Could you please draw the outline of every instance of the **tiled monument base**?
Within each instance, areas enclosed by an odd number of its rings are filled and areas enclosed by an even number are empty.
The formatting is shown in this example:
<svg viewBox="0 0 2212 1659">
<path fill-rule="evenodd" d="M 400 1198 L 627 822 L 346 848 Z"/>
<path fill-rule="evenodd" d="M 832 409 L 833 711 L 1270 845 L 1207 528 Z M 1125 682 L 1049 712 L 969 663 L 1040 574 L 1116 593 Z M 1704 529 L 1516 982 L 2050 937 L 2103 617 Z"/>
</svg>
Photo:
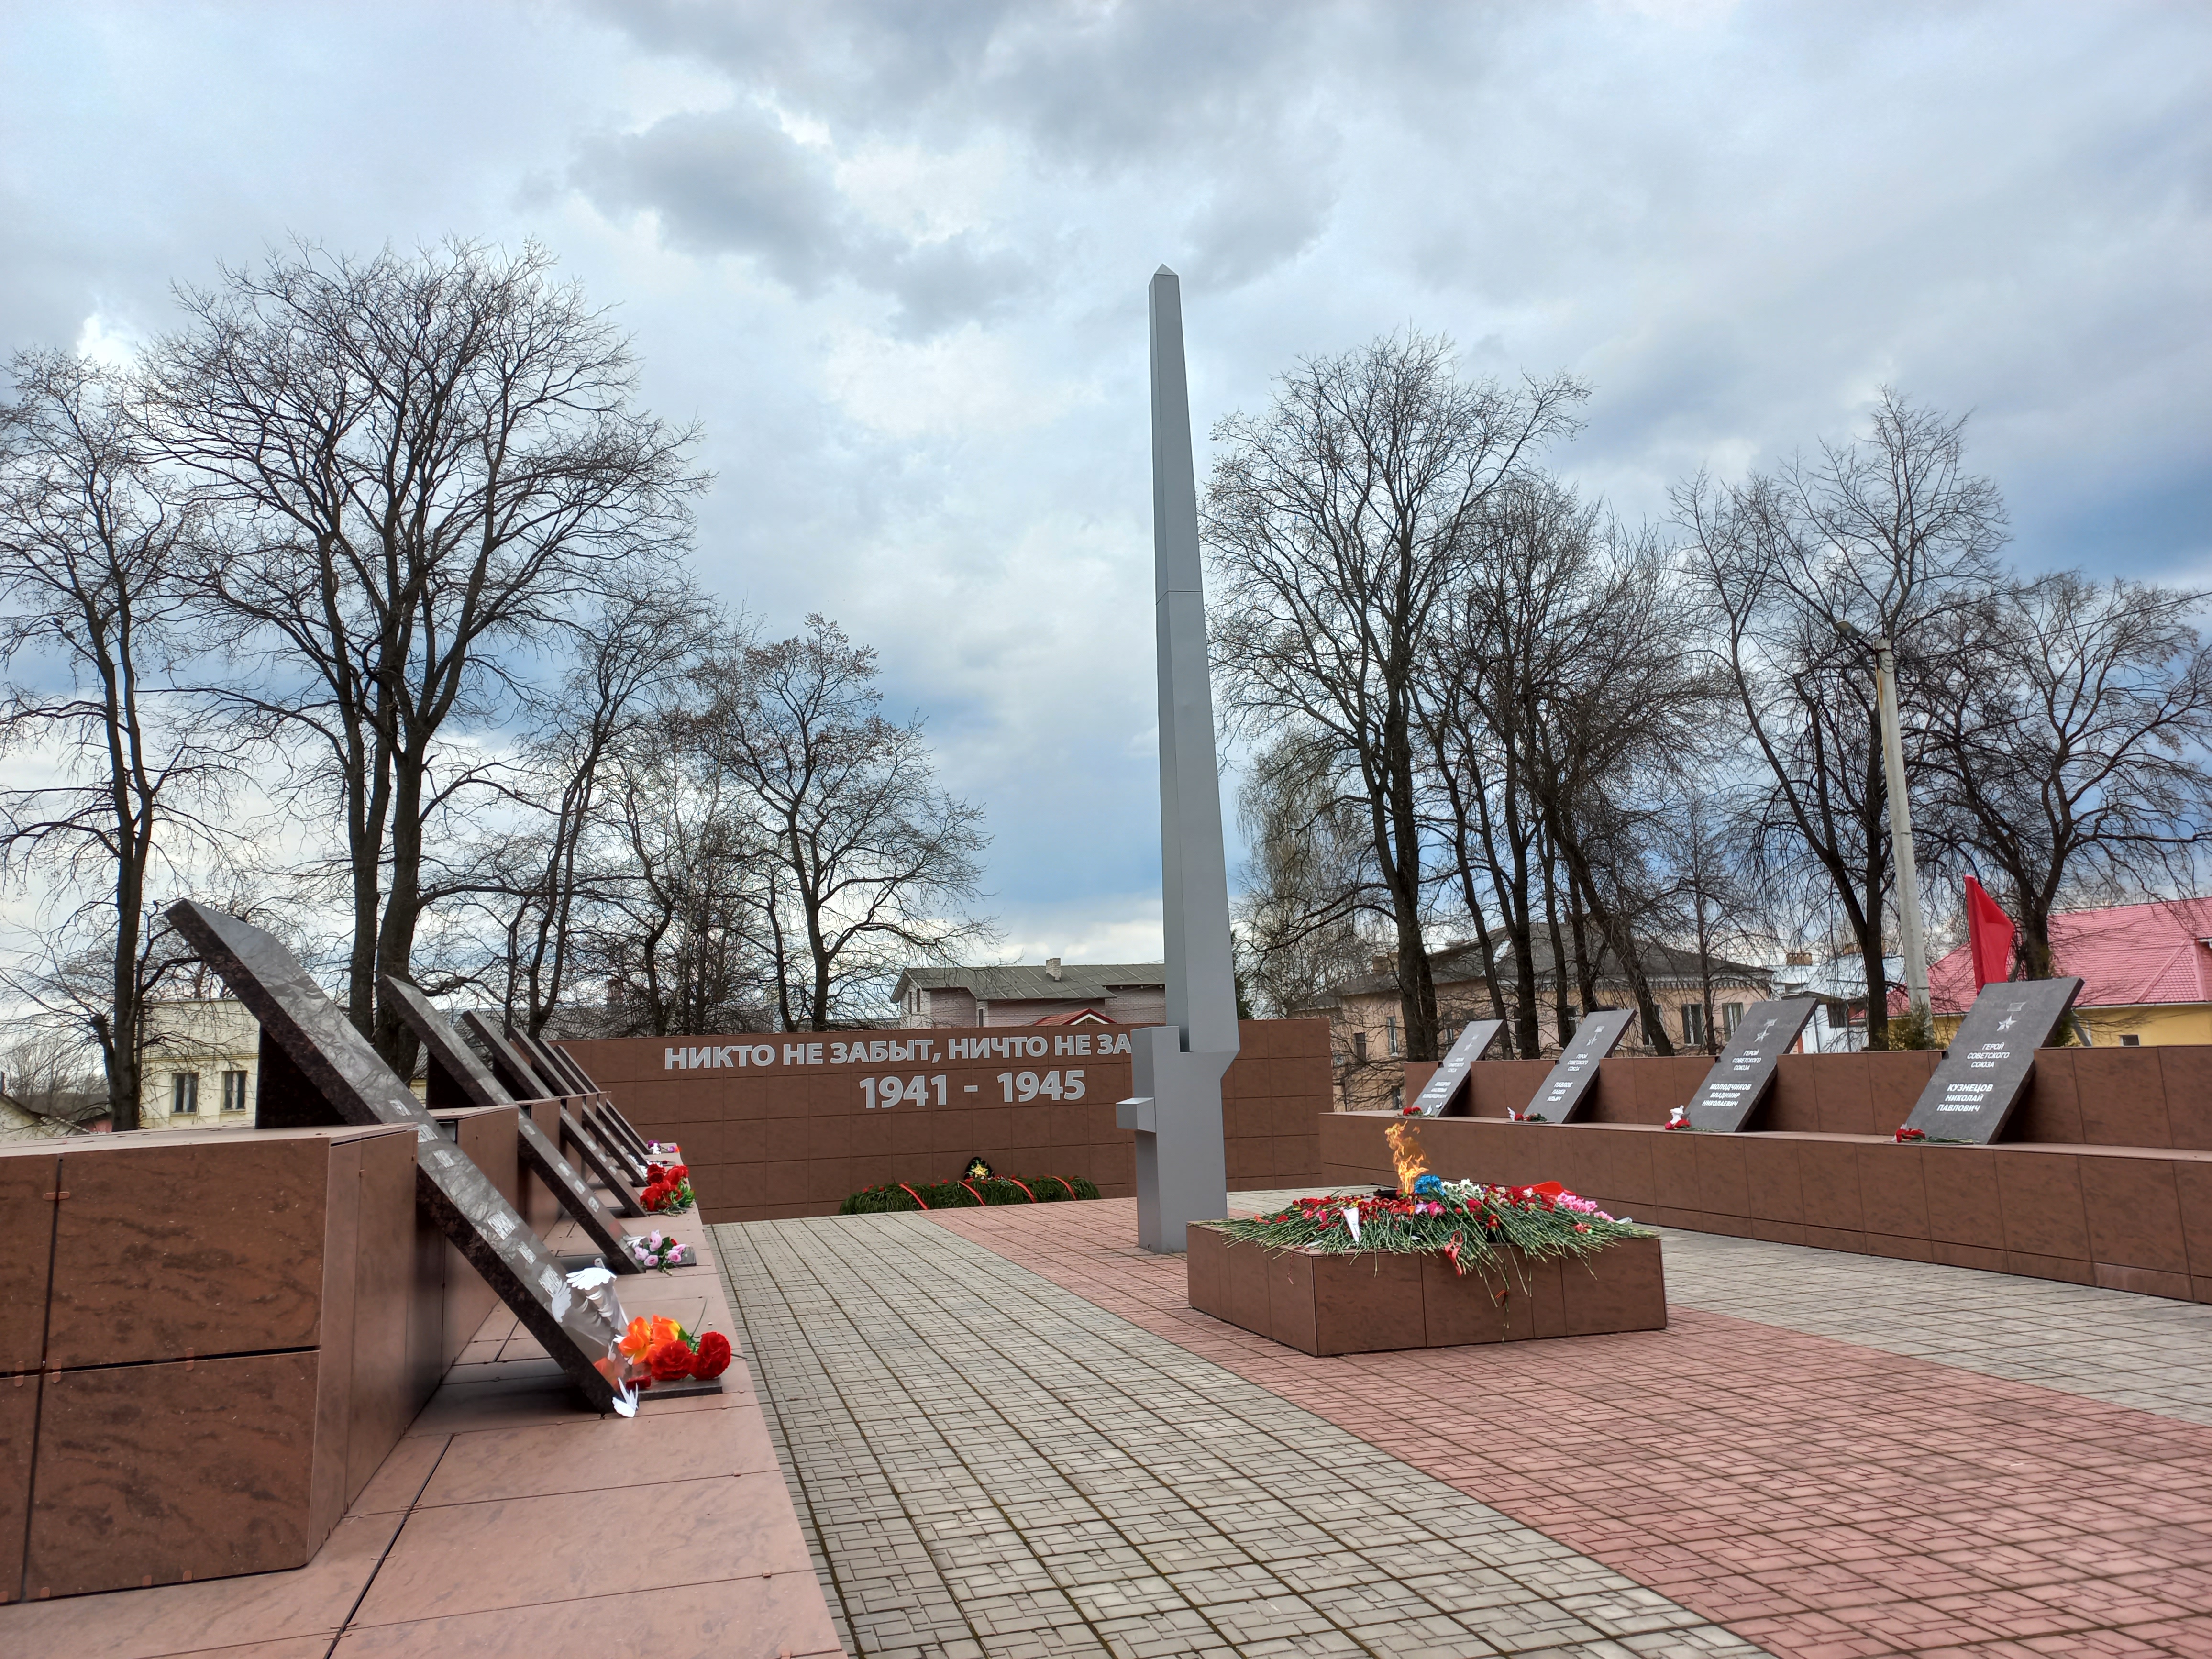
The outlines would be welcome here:
<svg viewBox="0 0 2212 1659">
<path fill-rule="evenodd" d="M 1583 1261 L 1534 1260 L 1509 1250 L 1502 1279 L 1460 1274 L 1440 1255 L 1374 1252 L 1349 1255 L 1268 1249 L 1253 1242 L 1231 1240 L 1215 1225 L 1194 1223 L 1188 1230 L 1187 1274 L 1191 1308 L 1316 1357 L 1665 1328 L 1667 1310 L 1660 1243 L 1656 1237 L 1625 1241 Z"/>
</svg>

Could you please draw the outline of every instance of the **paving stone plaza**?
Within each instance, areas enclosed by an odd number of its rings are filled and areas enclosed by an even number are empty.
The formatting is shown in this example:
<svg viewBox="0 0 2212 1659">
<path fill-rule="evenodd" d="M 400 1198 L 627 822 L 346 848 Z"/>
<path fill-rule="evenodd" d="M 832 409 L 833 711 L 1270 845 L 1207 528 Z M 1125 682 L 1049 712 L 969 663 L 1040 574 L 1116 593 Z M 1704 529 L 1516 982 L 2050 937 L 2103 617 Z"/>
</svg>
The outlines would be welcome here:
<svg viewBox="0 0 2212 1659">
<path fill-rule="evenodd" d="M 1996 1274 L 1671 1231 L 1664 1237 L 1671 1322 L 1667 1332 L 1316 1359 L 1191 1311 L 1180 1258 L 1138 1251 L 1132 1200 L 1087 1204 L 746 1224 L 715 1229 L 743 1338 L 838 1632 L 855 1656 L 1492 1655 L 1873 1656 L 2212 1655 L 2212 1308 Z M 1241 1194 L 1235 1207 L 1253 1212 L 1287 1194 Z"/>
</svg>

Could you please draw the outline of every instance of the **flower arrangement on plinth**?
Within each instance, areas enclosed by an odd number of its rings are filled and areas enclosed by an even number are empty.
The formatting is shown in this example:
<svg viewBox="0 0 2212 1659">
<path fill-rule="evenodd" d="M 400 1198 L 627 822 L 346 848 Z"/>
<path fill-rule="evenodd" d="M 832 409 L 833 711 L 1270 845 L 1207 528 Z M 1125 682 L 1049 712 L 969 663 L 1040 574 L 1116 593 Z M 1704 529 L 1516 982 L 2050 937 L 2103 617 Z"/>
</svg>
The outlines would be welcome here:
<svg viewBox="0 0 2212 1659">
<path fill-rule="evenodd" d="M 1324 1254 L 1375 1252 L 1443 1255 L 1459 1275 L 1502 1271 L 1507 1249 L 1534 1259 L 1593 1255 L 1614 1243 L 1651 1236 L 1626 1218 L 1615 1218 L 1555 1181 L 1520 1187 L 1489 1186 L 1470 1181 L 1448 1182 L 1430 1172 L 1414 1125 L 1394 1122 L 1386 1131 L 1401 1184 L 1387 1194 L 1304 1197 L 1275 1215 L 1221 1223 L 1226 1237 L 1275 1249 L 1301 1249 Z"/>
<path fill-rule="evenodd" d="M 1925 1140 L 1929 1138 L 1923 1130 L 1906 1126 L 1899 1126 L 1894 1132 L 1894 1140 L 1899 1144 Z"/>
<path fill-rule="evenodd" d="M 696 1336 L 675 1321 L 655 1316 L 634 1317 L 617 1346 L 630 1367 L 630 1385 L 643 1390 L 654 1382 L 667 1384 L 684 1381 L 712 1381 L 726 1370 L 733 1354 L 728 1338 L 711 1330 Z"/>
<path fill-rule="evenodd" d="M 681 1146 L 676 1143 L 662 1143 L 655 1141 L 647 1143 L 647 1154 L 653 1158 L 680 1163 L 682 1158 Z"/>
<path fill-rule="evenodd" d="M 1328 1255 L 1373 1251 L 1399 1254 L 1441 1254 L 1462 1276 L 1502 1267 L 1504 1251 L 1510 1247 L 1532 1258 L 1590 1255 L 1621 1240 L 1650 1236 L 1626 1218 L 1616 1218 L 1554 1182 L 1520 1187 L 1486 1186 L 1469 1181 L 1452 1182 L 1426 1173 L 1417 1179 L 1412 1191 L 1360 1197 L 1343 1194 L 1302 1198 L 1276 1215 L 1222 1223 L 1226 1236 L 1272 1249 L 1303 1249 Z"/>
<path fill-rule="evenodd" d="M 625 1236 L 623 1247 L 635 1264 L 642 1268 L 665 1272 L 676 1267 L 693 1265 L 693 1260 L 684 1243 L 672 1234 L 665 1234 L 656 1230 L 642 1236 Z"/>
<path fill-rule="evenodd" d="M 916 1185 L 889 1182 L 852 1194 L 840 1205 L 840 1215 L 884 1213 L 998 1205 L 1036 1203 L 1098 1199 L 1100 1190 L 1087 1179 L 1048 1176 L 1019 1178 L 988 1173 L 979 1176 L 965 1171 L 958 1180 Z M 972 1161 L 969 1171 L 976 1164 L 988 1164 L 980 1158 Z"/>
<path fill-rule="evenodd" d="M 647 1168 L 647 1184 L 639 1196 L 641 1206 L 650 1212 L 679 1216 L 694 1206 L 695 1195 L 688 1176 L 688 1167 L 681 1164 L 665 1164 L 649 1163 Z"/>
</svg>

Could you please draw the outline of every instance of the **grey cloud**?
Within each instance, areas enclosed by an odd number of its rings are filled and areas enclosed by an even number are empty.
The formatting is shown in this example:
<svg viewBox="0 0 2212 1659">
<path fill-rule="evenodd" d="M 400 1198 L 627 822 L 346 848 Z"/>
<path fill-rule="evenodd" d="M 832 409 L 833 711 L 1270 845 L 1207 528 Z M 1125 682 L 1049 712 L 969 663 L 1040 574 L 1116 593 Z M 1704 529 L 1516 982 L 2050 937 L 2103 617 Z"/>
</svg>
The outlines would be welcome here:
<svg viewBox="0 0 2212 1659">
<path fill-rule="evenodd" d="M 586 148 L 571 172 L 572 183 L 610 214 L 649 210 L 658 216 L 663 237 L 673 246 L 690 252 L 735 252 L 756 257 L 775 276 L 803 293 L 816 293 L 846 264 L 848 236 L 841 222 L 843 210 L 826 160 L 791 140 L 765 111 L 744 105 L 726 112 L 672 115 L 638 134 L 600 139 Z"/>
<path fill-rule="evenodd" d="M 668 116 L 636 134 L 601 137 L 586 143 L 570 171 L 570 183 L 611 217 L 650 211 L 668 246 L 692 254 L 733 254 L 754 258 L 772 277 L 810 297 L 841 281 L 889 295 L 899 303 L 896 325 L 905 334 L 927 334 L 1001 310 L 1030 281 L 1025 262 L 1011 252 L 987 247 L 969 233 L 933 241 L 909 241 L 860 222 L 837 190 L 828 156 L 791 138 L 767 112 L 748 103 L 726 111 Z"/>
<path fill-rule="evenodd" d="M 1023 155 L 1048 194 L 1029 222 L 1053 215 L 1052 181 L 1077 191 L 1131 178 L 1162 199 L 1200 194 L 1206 202 L 1183 229 L 1187 252 L 1212 261 L 1231 282 L 1250 281 L 1311 246 L 1325 227 L 1334 200 L 1339 118 L 1328 92 L 1363 37 L 1346 7 L 1167 3 L 1162 0 L 1102 8 L 1061 0 L 1025 4 L 907 4 L 896 0 L 830 0 L 805 8 L 650 0 L 598 9 L 645 47 L 714 65 L 733 82 L 827 122 L 838 135 L 952 149 L 987 131 L 1006 137 Z M 934 270 L 949 262 L 942 252 L 915 264 Z M 1005 265 L 1003 258 L 968 272 L 971 280 Z M 1009 225 L 1006 236 L 1025 240 L 1034 230 Z"/>
</svg>

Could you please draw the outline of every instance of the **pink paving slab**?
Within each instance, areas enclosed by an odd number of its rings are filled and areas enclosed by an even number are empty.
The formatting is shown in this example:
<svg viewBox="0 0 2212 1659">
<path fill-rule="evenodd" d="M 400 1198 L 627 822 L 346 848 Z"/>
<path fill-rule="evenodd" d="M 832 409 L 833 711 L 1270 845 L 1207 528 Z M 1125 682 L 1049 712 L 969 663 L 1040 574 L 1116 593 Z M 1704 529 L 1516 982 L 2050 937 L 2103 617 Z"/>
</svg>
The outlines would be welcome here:
<svg viewBox="0 0 2212 1659">
<path fill-rule="evenodd" d="M 1769 1326 L 1677 1307 L 1665 1332 L 1327 1358 L 1310 1357 L 1190 1309 L 1182 1260 L 1138 1250 L 1133 1202 L 1103 1200 L 1034 1214 L 1024 1207 L 933 1212 L 933 1221 L 1244 1377 L 1787 1659 L 1914 1653 L 1951 1659 L 2026 1659 L 2028 1655 L 2212 1655 L 2212 1431 L 2167 1418 Z"/>
<path fill-rule="evenodd" d="M 630 1421 L 586 1413 L 558 1370 L 502 1307 L 484 1321 L 433 1398 L 361 1489 L 347 1515 L 307 1565 L 292 1571 L 0 1605 L 0 1653 L 68 1651 L 116 1659 L 182 1659 L 220 1650 L 228 1659 L 306 1659 L 311 1655 L 482 1654 L 533 1659 L 569 1650 L 577 1632 L 618 1632 L 621 1650 L 734 1659 L 813 1659 L 842 1652 L 744 1359 L 732 1363 L 721 1395 L 644 1401 Z M 701 1266 L 622 1281 L 627 1310 L 682 1317 L 696 1328 L 736 1333 L 706 1230 L 694 1215 L 663 1224 L 700 1252 Z M 557 1228 L 547 1240 L 556 1249 L 582 1249 L 581 1237 Z"/>
</svg>

